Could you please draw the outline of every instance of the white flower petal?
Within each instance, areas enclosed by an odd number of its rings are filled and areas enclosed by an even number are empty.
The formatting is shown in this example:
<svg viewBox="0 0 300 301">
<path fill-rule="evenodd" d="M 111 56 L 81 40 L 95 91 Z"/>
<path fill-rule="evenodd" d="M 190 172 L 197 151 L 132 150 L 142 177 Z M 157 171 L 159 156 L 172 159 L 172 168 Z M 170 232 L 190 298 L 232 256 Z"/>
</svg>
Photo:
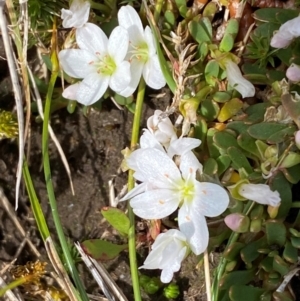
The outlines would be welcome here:
<svg viewBox="0 0 300 301">
<path fill-rule="evenodd" d="M 168 149 L 168 152 L 167 152 L 171 159 L 174 155 L 182 155 L 186 153 L 199 146 L 200 146 L 201 142 L 201 140 L 195 138 L 183 137 L 185 138 L 180 138 L 172 141 Z"/>
<path fill-rule="evenodd" d="M 96 73 L 92 73 L 87 76 L 84 79 L 80 84 L 80 85 L 77 92 L 77 98 L 76 100 L 80 103 L 86 105 L 86 106 L 91 105 L 100 99 L 108 88 L 109 77 L 102 77 L 98 74 Z"/>
<path fill-rule="evenodd" d="M 178 207 L 180 200 L 177 196 L 172 193 L 172 191 L 165 189 L 158 189 L 156 190 L 146 191 L 143 193 L 138 195 L 131 199 L 130 204 L 133 209 L 133 212 L 138 216 L 145 219 L 159 219 L 164 218 L 173 213 Z"/>
<path fill-rule="evenodd" d="M 77 29 L 76 32 L 76 41 L 80 49 L 84 49 L 87 50 L 92 53 L 95 54 L 105 55 L 107 52 L 108 39 L 104 32 L 96 25 L 91 23 L 87 23 L 82 27 Z"/>
<path fill-rule="evenodd" d="M 164 150 L 162 146 L 158 141 L 154 135 L 147 129 L 144 129 L 144 131 L 141 137 L 140 138 L 140 147 L 143 148 L 156 148 L 161 151 L 164 152 Z"/>
<path fill-rule="evenodd" d="M 126 5 L 121 7 L 118 12 L 118 21 L 121 26 L 127 29 L 132 26 L 137 26 L 140 32 L 143 32 L 143 26 L 140 18 L 138 14 L 135 9 L 131 6 L 130 5 Z"/>
<path fill-rule="evenodd" d="M 127 160 L 127 165 L 134 170 L 139 172 L 149 181 L 160 181 L 165 183 L 169 183 L 169 179 L 176 180 L 181 179 L 181 176 L 179 170 L 174 162 L 164 153 L 157 149 L 151 148 L 147 148 L 145 149 L 139 149 L 135 151 L 131 154 Z"/>
<path fill-rule="evenodd" d="M 119 92 L 119 94 L 125 97 L 127 97 L 133 94 L 137 88 L 138 85 L 141 78 L 141 77 L 143 66 L 138 60 L 133 60 L 130 64 L 130 68 L 131 80 L 127 87 L 123 90 Z"/>
<path fill-rule="evenodd" d="M 279 194 L 278 191 L 272 191 L 268 185 L 264 184 L 243 184 L 239 189 L 239 194 L 245 198 L 256 202 L 260 204 L 266 205 L 270 205 L 274 207 L 276 207 L 280 205 L 281 199 Z"/>
<path fill-rule="evenodd" d="M 125 97 L 127 97 L 122 94 L 124 90 L 128 85 L 130 81 L 131 74 L 130 73 L 130 66 L 129 62 L 125 61 L 122 61 L 117 67 L 117 69 L 111 77 L 110 80 L 109 85 L 112 90 Z"/>
<path fill-rule="evenodd" d="M 199 214 L 210 217 L 214 217 L 219 215 L 224 212 L 227 208 L 229 204 L 229 197 L 227 191 L 222 187 L 214 183 L 202 182 L 195 181 L 195 198 L 192 204 L 194 212 L 199 212 Z"/>
<path fill-rule="evenodd" d="M 251 97 L 255 95 L 255 88 L 252 83 L 244 78 L 237 64 L 232 61 L 227 61 L 226 64 L 226 69 L 227 77 L 229 85 L 238 91 L 243 97 L 243 98 L 247 97 Z"/>
<path fill-rule="evenodd" d="M 143 77 L 147 85 L 153 89 L 160 89 L 166 85 L 166 81 L 163 75 L 157 55 L 153 55 L 155 56 L 149 58 L 144 67 L 143 72 Z"/>
<path fill-rule="evenodd" d="M 131 190 L 122 198 L 118 201 L 122 202 L 120 201 L 125 201 L 130 199 L 137 195 L 142 193 L 146 190 L 147 186 L 147 183 L 142 183 L 136 186 Z"/>
<path fill-rule="evenodd" d="M 95 70 L 94 66 L 93 66 L 89 63 L 92 62 L 98 58 L 86 50 L 76 49 L 67 49 L 59 52 L 59 60 L 62 67 L 65 72 L 69 75 L 75 78 L 83 78 Z"/>
<path fill-rule="evenodd" d="M 202 173 L 203 169 L 203 167 L 195 155 L 192 151 L 191 151 L 184 153 L 180 158 L 180 169 L 182 173 L 183 178 L 186 179 L 187 179 L 191 171 L 191 169 L 195 172 L 199 170 L 200 173 Z"/>
<path fill-rule="evenodd" d="M 115 27 L 111 34 L 109 38 L 108 45 L 108 52 L 110 56 L 114 58 L 114 60 L 117 64 L 124 60 L 125 56 L 126 56 L 129 44 L 129 39 L 127 30 L 120 26 L 116 26 L 118 27 Z"/>
<path fill-rule="evenodd" d="M 208 245 L 209 235 L 207 226 L 206 221 L 204 216 L 195 212 L 189 208 L 185 203 L 179 210 L 178 215 L 179 230 L 186 236 L 192 250 L 194 254 L 198 255 L 204 252 Z"/>
<path fill-rule="evenodd" d="M 73 1 L 69 10 L 63 9 L 62 8 L 61 18 L 63 19 L 63 23 L 62 24 L 64 28 L 69 28 L 73 27 L 78 28 L 82 26 L 88 21 L 90 9 L 90 1 L 74 0 Z"/>
<path fill-rule="evenodd" d="M 144 32 L 144 37 L 146 42 L 148 46 L 149 55 L 150 57 L 154 55 L 156 52 L 156 48 L 154 39 L 151 28 L 148 26 L 146 26 Z"/>
<path fill-rule="evenodd" d="M 65 89 L 64 90 L 62 94 L 63 97 L 67 99 L 73 100 L 77 100 L 76 99 L 77 92 L 80 84 L 80 82 L 78 82 L 69 86 Z"/>
<path fill-rule="evenodd" d="M 185 258 L 187 252 L 186 239 L 184 235 L 178 230 L 173 229 L 158 235 L 153 245 L 150 253 L 146 259 L 143 266 L 139 268 L 152 269 L 162 269 L 161 280 L 163 283 L 167 283 L 171 281 L 173 276 L 173 273 L 179 271 L 182 260 Z"/>
</svg>

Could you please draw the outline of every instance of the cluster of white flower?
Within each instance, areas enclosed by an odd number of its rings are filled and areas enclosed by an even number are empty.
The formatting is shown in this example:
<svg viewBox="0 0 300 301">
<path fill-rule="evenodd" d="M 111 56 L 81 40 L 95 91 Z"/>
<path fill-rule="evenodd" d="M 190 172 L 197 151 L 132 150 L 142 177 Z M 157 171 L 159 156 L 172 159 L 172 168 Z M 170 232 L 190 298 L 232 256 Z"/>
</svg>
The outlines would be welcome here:
<svg viewBox="0 0 300 301">
<path fill-rule="evenodd" d="M 275 32 L 271 40 L 270 45 L 275 48 L 279 48 L 279 49 L 288 47 L 292 42 L 294 39 L 300 36 L 300 16 L 297 17 L 292 19 L 282 24 L 277 32 Z M 300 66 L 297 65 L 293 63 L 289 67 L 286 72 L 286 77 L 293 82 L 299 82 L 300 80 Z"/>
<path fill-rule="evenodd" d="M 80 0 L 74 0 L 69 10 L 62 9 L 63 26 L 67 28 L 72 27 L 76 27 L 76 43 L 80 49 L 67 49 L 60 51 L 59 56 L 60 63 L 64 71 L 73 78 L 84 79 L 75 84 L 69 86 L 63 93 L 64 98 L 75 100 L 84 105 L 91 105 L 101 98 L 107 89 L 109 87 L 118 94 L 125 97 L 130 96 L 136 89 L 142 75 L 147 85 L 154 89 L 161 89 L 166 83 L 160 65 L 156 51 L 155 43 L 151 29 L 147 26 L 144 30 L 139 16 L 135 10 L 129 5 L 121 7 L 118 13 L 118 19 L 119 25 L 112 32 L 108 39 L 103 31 L 97 26 L 91 23 L 87 23 L 89 15 L 90 5 L 88 1 Z"/>
<path fill-rule="evenodd" d="M 196 172 L 202 172 L 202 167 L 192 150 L 200 145 L 201 140 L 192 138 L 178 138 L 169 118 L 160 119 L 161 111 L 157 110 L 153 116 L 149 118 L 147 127 L 140 140 L 141 148 L 133 152 L 127 159 L 128 167 L 135 171 L 134 178 L 141 182 L 122 199 L 122 201 L 130 199 L 130 204 L 135 214 L 143 219 L 161 219 L 171 215 L 179 206 L 178 215 L 179 230 L 170 230 L 159 235 L 153 245 L 152 250 L 142 267 L 148 269 L 162 269 L 161 282 L 170 282 L 174 272 L 179 270 L 181 262 L 190 248 L 197 255 L 203 253 L 208 245 L 209 235 L 205 217 L 216 217 L 225 211 L 229 203 L 229 197 L 227 191 L 222 187 L 216 184 L 207 182 L 199 182 L 196 178 Z"/>
</svg>

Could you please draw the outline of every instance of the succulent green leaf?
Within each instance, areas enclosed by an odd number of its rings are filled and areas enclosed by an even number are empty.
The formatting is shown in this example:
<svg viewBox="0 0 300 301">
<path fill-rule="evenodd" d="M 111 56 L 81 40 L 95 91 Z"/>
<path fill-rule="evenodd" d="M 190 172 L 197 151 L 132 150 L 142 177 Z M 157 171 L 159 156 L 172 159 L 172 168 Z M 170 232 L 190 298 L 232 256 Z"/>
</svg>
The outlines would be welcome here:
<svg viewBox="0 0 300 301">
<path fill-rule="evenodd" d="M 265 222 L 266 230 L 267 241 L 269 245 L 270 246 L 275 244 L 281 247 L 285 244 L 286 240 L 286 235 L 287 233 L 285 225 L 284 226 L 283 222 L 276 220 L 269 220 Z"/>
<path fill-rule="evenodd" d="M 226 154 L 219 156 L 216 160 L 216 161 L 218 165 L 218 173 L 219 177 L 221 175 L 229 168 L 231 161 L 230 157 Z"/>
<path fill-rule="evenodd" d="M 220 152 L 218 147 L 216 145 L 214 141 L 214 136 L 218 131 L 217 129 L 211 128 L 207 130 L 207 144 L 209 152 L 210 157 L 215 158 L 215 159 L 219 157 L 220 156 Z"/>
<path fill-rule="evenodd" d="M 245 245 L 244 243 L 240 242 L 235 242 L 228 245 L 228 246 L 225 251 L 224 250 L 223 256 L 226 260 L 231 261 L 236 260 L 236 257 L 239 256 L 240 251 Z"/>
<path fill-rule="evenodd" d="M 236 147 L 233 146 L 228 148 L 227 153 L 232 161 L 234 168 L 237 170 L 244 168 L 247 173 L 249 174 L 253 172 L 253 170 L 249 162 L 246 157 L 240 149 Z"/>
<path fill-rule="evenodd" d="M 212 39 L 212 27 L 211 22 L 208 18 L 204 17 L 205 18 L 201 18 L 199 21 L 193 20 L 188 24 L 188 28 L 191 35 L 194 39 L 194 40 L 200 44 L 200 43 L 204 42 L 208 42 L 210 43 Z"/>
<path fill-rule="evenodd" d="M 110 242 L 99 239 L 90 239 L 92 240 L 87 240 L 81 243 L 81 247 L 83 248 L 84 252 L 96 260 L 103 261 L 111 260 L 112 259 L 119 255 L 119 253 L 128 248 L 128 246 L 126 245 L 117 245 Z"/>
<path fill-rule="evenodd" d="M 288 262 L 293 264 L 297 263 L 298 259 L 298 252 L 297 248 L 293 246 L 291 242 L 287 241 L 285 245 L 285 247 L 283 253 L 283 258 Z"/>
<path fill-rule="evenodd" d="M 204 162 L 204 166 L 203 171 L 204 173 L 210 176 L 213 176 L 217 174 L 218 170 L 218 165 L 215 159 L 211 158 L 210 158 Z"/>
<path fill-rule="evenodd" d="M 244 270 L 234 271 L 226 274 L 222 276 L 222 278 L 220 280 L 220 289 L 228 290 L 232 285 L 241 285 L 246 284 L 254 280 L 255 274 L 255 269 L 251 269 L 249 270 Z"/>
<path fill-rule="evenodd" d="M 259 239 L 254 241 L 252 241 L 243 248 L 240 253 L 242 259 L 247 265 L 252 263 L 254 260 L 258 258 L 260 254 L 258 251 L 259 249 L 266 248 L 267 246 L 267 240 L 266 236 L 264 236 Z"/>
<path fill-rule="evenodd" d="M 174 14 L 171 10 L 167 10 L 164 15 L 165 21 L 169 24 L 173 26 L 175 25 L 175 19 L 176 19 Z"/>
<path fill-rule="evenodd" d="M 206 82 L 210 85 L 214 87 L 217 82 L 218 78 L 220 69 L 219 65 L 215 60 L 211 60 L 206 64 L 204 73 Z"/>
<path fill-rule="evenodd" d="M 266 290 L 261 288 L 251 286 L 243 285 L 239 285 L 235 283 L 234 285 L 230 287 L 229 294 L 230 300 L 233 301 L 242 301 L 240 300 L 247 301 L 253 301 L 262 300 L 261 296 L 265 293 L 266 293 Z M 270 297 L 268 300 L 272 300 L 271 299 L 271 295 Z M 266 301 L 268 299 L 262 299 Z"/>
<path fill-rule="evenodd" d="M 205 99 L 205 100 L 201 102 L 200 107 L 199 113 L 208 121 L 213 121 L 218 116 L 219 112 L 219 106 L 216 102 L 211 99 Z"/>
<path fill-rule="evenodd" d="M 252 125 L 249 126 L 248 133 L 254 138 L 260 140 L 267 140 L 269 141 L 270 136 L 274 135 L 283 130 L 285 130 L 289 127 L 287 125 L 274 122 L 264 122 L 260 123 Z"/>
<path fill-rule="evenodd" d="M 273 267 L 274 271 L 275 271 L 281 274 L 281 276 L 285 276 L 289 271 L 289 264 L 284 261 L 279 255 L 275 255 L 274 258 L 273 263 Z"/>
<path fill-rule="evenodd" d="M 282 172 L 278 172 L 272 179 L 270 186 L 272 190 L 276 190 L 279 192 L 281 199 L 281 204 L 279 208 L 278 213 L 276 218 L 281 218 L 286 217 L 291 207 L 292 203 L 292 197 L 291 184 L 287 181 Z"/>
<path fill-rule="evenodd" d="M 220 132 L 216 132 L 213 138 L 213 140 L 218 147 L 226 151 L 227 153 L 228 148 L 232 146 L 234 146 L 238 148 L 238 146 L 236 138 L 231 134 L 225 131 L 218 131 Z"/>
</svg>

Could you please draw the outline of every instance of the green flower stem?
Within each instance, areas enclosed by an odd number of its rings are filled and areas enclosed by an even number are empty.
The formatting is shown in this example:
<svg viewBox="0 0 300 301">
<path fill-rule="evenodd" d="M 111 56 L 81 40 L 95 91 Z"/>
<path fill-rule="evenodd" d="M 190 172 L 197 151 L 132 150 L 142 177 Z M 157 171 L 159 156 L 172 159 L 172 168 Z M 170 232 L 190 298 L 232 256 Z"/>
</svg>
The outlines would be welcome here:
<svg viewBox="0 0 300 301">
<path fill-rule="evenodd" d="M 135 217 L 129 202 L 128 203 L 128 215 L 130 222 L 130 228 L 128 234 L 129 256 L 131 273 L 134 295 L 134 301 L 141 301 L 141 296 L 139 282 L 138 270 L 136 256 L 135 226 Z M 131 144 L 131 150 L 134 150 L 136 147 L 139 139 L 139 135 L 140 123 L 141 117 L 146 85 L 144 79 L 142 78 L 139 84 L 135 111 L 132 129 Z M 133 172 L 134 171 L 130 170 L 128 176 L 128 191 L 134 188 L 135 181 L 133 176 Z"/>
<path fill-rule="evenodd" d="M 52 41 L 52 51 L 51 55 L 52 69 L 50 81 L 48 87 L 46 98 L 44 113 L 44 117 L 42 137 L 42 148 L 43 160 L 44 172 L 45 178 L 49 201 L 54 222 L 62 250 L 65 257 L 68 268 L 71 274 L 77 288 L 83 301 L 90 301 L 87 295 L 84 287 L 81 281 L 77 270 L 69 249 L 66 238 L 64 234 L 63 230 L 58 213 L 57 207 L 51 175 L 51 170 L 49 156 L 49 151 L 48 147 L 49 137 L 48 128 L 52 97 L 55 84 L 58 75 L 59 67 L 56 51 L 55 30 L 51 43 Z"/>
<path fill-rule="evenodd" d="M 31 206 L 34 216 L 36 222 L 41 236 L 45 243 L 46 239 L 50 236 L 50 234 L 45 218 L 35 191 L 31 177 L 28 167 L 26 159 L 25 158 L 23 165 L 23 175 L 25 183 Z"/>
<path fill-rule="evenodd" d="M 212 301 L 218 301 L 219 295 L 219 286 L 220 280 L 224 273 L 227 262 L 227 261 L 223 256 L 219 264 L 215 275 L 213 280 L 212 291 Z M 227 246 L 224 252 L 235 242 L 238 240 L 240 233 L 234 232 L 232 232 L 232 233 L 227 244 Z M 250 214 L 250 213 L 252 209 L 255 204 L 255 202 L 249 201 L 242 212 L 246 215 Z"/>
<path fill-rule="evenodd" d="M 19 278 L 13 281 L 6 286 L 2 288 L 0 288 L 0 297 L 4 297 L 2 296 L 9 290 L 11 290 L 17 287 L 26 283 L 27 282 L 29 282 L 29 277 L 23 277 Z"/>
</svg>

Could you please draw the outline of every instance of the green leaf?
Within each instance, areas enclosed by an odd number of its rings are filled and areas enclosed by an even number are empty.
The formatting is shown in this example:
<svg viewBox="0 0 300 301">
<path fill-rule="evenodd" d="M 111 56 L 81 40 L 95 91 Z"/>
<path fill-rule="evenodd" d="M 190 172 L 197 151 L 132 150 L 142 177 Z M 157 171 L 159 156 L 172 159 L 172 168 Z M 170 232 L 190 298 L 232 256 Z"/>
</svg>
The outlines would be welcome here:
<svg viewBox="0 0 300 301">
<path fill-rule="evenodd" d="M 218 173 L 219 177 L 221 175 L 229 168 L 231 161 L 230 157 L 227 155 L 226 154 L 219 156 L 216 160 L 216 161 L 218 165 Z"/>
<path fill-rule="evenodd" d="M 234 284 L 234 285 L 230 287 L 229 294 L 230 300 L 233 301 L 254 301 L 263 300 L 268 301 L 272 300 L 270 295 L 268 299 L 262 299 L 261 296 L 267 291 L 264 289 L 251 286 L 241 285 Z"/>
<path fill-rule="evenodd" d="M 128 248 L 128 246 L 126 245 L 117 245 L 110 242 L 99 239 L 90 239 L 92 240 L 87 240 L 81 243 L 81 245 L 86 254 L 87 254 L 96 260 L 103 261 L 111 260 L 112 259 L 119 255 L 119 253 Z"/>
<path fill-rule="evenodd" d="M 286 94 L 282 96 L 282 104 L 283 106 L 289 114 L 289 115 L 297 125 L 300 129 L 300 101 L 298 101 L 292 98 L 291 94 Z"/>
<path fill-rule="evenodd" d="M 289 271 L 289 264 L 284 261 L 279 255 L 275 255 L 274 258 L 273 263 L 273 267 L 274 271 L 278 272 L 282 275 L 280 276 L 285 276 Z"/>
<path fill-rule="evenodd" d="M 279 192 L 281 199 L 281 204 L 279 208 L 278 213 L 276 218 L 282 218 L 286 217 L 291 207 L 292 203 L 292 196 L 291 185 L 286 179 L 282 172 L 278 172 L 272 179 L 270 183 L 270 186 L 273 191 L 277 190 Z"/>
<path fill-rule="evenodd" d="M 253 17 L 257 20 L 265 22 L 276 23 L 280 26 L 281 25 L 287 21 L 291 19 L 296 18 L 298 15 L 298 11 L 289 9 L 275 8 L 271 8 L 267 7 L 269 8 L 264 8 L 256 10 L 254 14 L 253 13 Z"/>
<path fill-rule="evenodd" d="M 250 136 L 246 131 L 238 136 L 237 141 L 238 145 L 244 150 L 259 158 L 260 158 L 260 154 L 257 147 L 256 142 L 256 140 Z"/>
<path fill-rule="evenodd" d="M 293 246 L 291 242 L 287 241 L 285 245 L 285 248 L 283 252 L 283 258 L 288 262 L 294 264 L 298 261 L 298 252 L 297 248 Z"/>
<path fill-rule="evenodd" d="M 220 156 L 220 152 L 218 147 L 216 145 L 214 141 L 214 135 L 218 132 L 219 132 L 218 130 L 213 128 L 209 128 L 207 132 L 207 144 L 209 152 L 210 157 L 215 158 L 215 159 L 219 157 Z"/>
<path fill-rule="evenodd" d="M 287 129 L 288 127 L 287 125 L 274 122 L 263 122 L 261 123 L 260 123 L 249 126 L 248 133 L 254 138 L 260 140 L 269 140 L 270 136 L 271 136 L 278 133 L 280 131 Z"/>
<path fill-rule="evenodd" d="M 102 207 L 101 212 L 104 217 L 120 234 L 127 237 L 130 226 L 130 221 L 126 214 L 122 211 L 119 209 L 112 207 Z"/>
<path fill-rule="evenodd" d="M 247 173 L 249 174 L 253 172 L 252 168 L 249 162 L 246 157 L 239 149 L 239 148 L 233 146 L 228 148 L 227 152 L 229 156 L 233 163 L 234 168 L 237 170 L 244 168 Z"/>
<path fill-rule="evenodd" d="M 220 69 L 219 65 L 215 60 L 211 60 L 206 64 L 204 73 L 206 81 L 209 85 L 215 86 L 215 85 L 217 82 Z"/>
<path fill-rule="evenodd" d="M 223 105 L 218 116 L 218 121 L 220 122 L 224 122 L 229 119 L 236 115 L 242 108 L 243 107 L 243 103 L 240 99 L 236 98 L 233 98 L 231 99 Z"/>
<path fill-rule="evenodd" d="M 216 102 L 211 99 L 206 99 L 200 103 L 200 107 L 199 111 L 202 116 L 208 121 L 213 121 L 218 116 L 219 112 L 219 106 Z"/>
<path fill-rule="evenodd" d="M 210 21 L 208 18 L 204 17 L 205 18 L 201 18 L 199 21 L 193 20 L 188 24 L 188 28 L 191 35 L 194 39 L 194 40 L 200 44 L 204 42 L 210 43 L 212 39 L 212 26 Z"/>
<path fill-rule="evenodd" d="M 217 174 L 218 170 L 218 166 L 217 161 L 212 158 L 210 158 L 204 162 L 204 166 L 203 171 L 204 173 L 210 176 L 213 176 Z"/>
<path fill-rule="evenodd" d="M 270 247 L 271 246 L 274 244 L 275 244 L 281 247 L 285 244 L 286 240 L 286 235 L 287 233 L 286 228 L 283 223 L 283 222 L 276 220 L 269 220 L 265 222 L 266 230 L 267 241 Z"/>
<path fill-rule="evenodd" d="M 248 270 L 244 270 L 234 271 L 229 273 L 222 276 L 220 280 L 220 289 L 225 289 L 225 290 L 229 289 L 232 285 L 239 285 L 246 284 L 254 280 L 256 271 L 255 269 L 252 269 Z"/>
<path fill-rule="evenodd" d="M 243 261 L 247 264 L 251 264 L 254 260 L 258 258 L 260 254 L 258 251 L 258 249 L 266 248 L 267 246 L 267 241 L 266 236 L 264 236 L 259 239 L 255 241 L 253 241 L 249 243 L 242 249 L 240 254 Z"/>
<path fill-rule="evenodd" d="M 216 93 L 212 95 L 213 100 L 219 103 L 225 103 L 231 99 L 231 93 L 224 91 L 220 91 L 216 92 Z"/>
<path fill-rule="evenodd" d="M 235 243 L 231 243 L 226 249 L 223 254 L 223 256 L 226 260 L 230 261 L 235 260 L 238 255 L 239 255 L 240 251 L 245 245 L 244 243 L 240 242 L 233 242 Z"/>
<path fill-rule="evenodd" d="M 299 164 L 287 169 L 282 169 L 282 171 L 284 175 L 289 182 L 293 184 L 297 184 L 300 180 L 300 171 L 299 173 L 300 168 L 300 164 Z"/>
<path fill-rule="evenodd" d="M 266 111 L 266 110 L 268 106 L 269 108 L 270 104 L 266 102 L 264 103 L 260 103 L 249 106 L 245 111 L 245 112 L 248 116 L 245 121 L 249 122 L 254 123 L 260 122 L 264 120 L 264 115 Z"/>
<path fill-rule="evenodd" d="M 216 132 L 213 138 L 213 140 L 218 147 L 226 151 L 226 153 L 229 147 L 234 146 L 238 148 L 238 146 L 236 138 L 231 134 L 225 131 L 219 131 L 221 132 Z"/>
</svg>

